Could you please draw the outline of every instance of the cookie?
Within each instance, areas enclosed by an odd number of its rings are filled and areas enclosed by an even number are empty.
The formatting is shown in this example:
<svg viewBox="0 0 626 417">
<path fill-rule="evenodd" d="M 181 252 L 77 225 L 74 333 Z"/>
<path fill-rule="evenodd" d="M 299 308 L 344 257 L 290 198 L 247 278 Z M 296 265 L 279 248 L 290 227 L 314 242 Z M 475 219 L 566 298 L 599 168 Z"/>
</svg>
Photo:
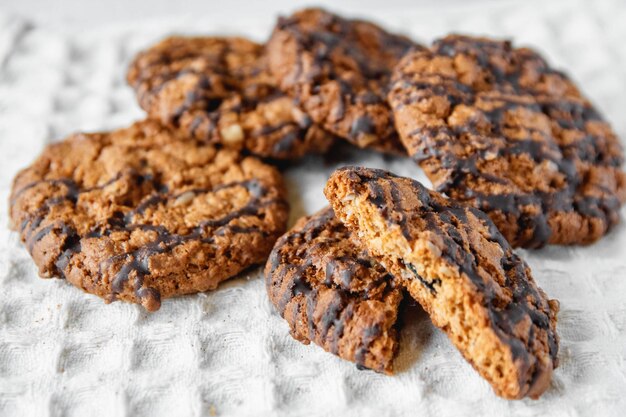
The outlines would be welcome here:
<svg viewBox="0 0 626 417">
<path fill-rule="evenodd" d="M 386 89 L 392 69 L 406 52 L 416 45 L 406 37 L 392 34 L 371 23 L 358 20 L 349 20 L 320 9 L 305 9 L 285 18 L 280 18 L 267 45 L 270 69 L 279 81 L 281 88 L 296 98 L 303 110 L 325 129 L 361 147 L 371 147 L 388 152 L 406 154 L 400 143 L 393 125 L 393 118 L 385 97 Z"/>
<path fill-rule="evenodd" d="M 566 75 L 549 67 L 545 60 L 535 52 L 526 48 L 513 48 L 510 42 L 462 36 L 449 36 L 435 42 L 431 49 L 409 53 L 395 69 L 388 97 L 394 112 L 396 126 L 409 153 L 423 168 L 437 190 L 479 208 L 488 214 L 513 246 L 537 248 L 547 244 L 588 244 L 606 234 L 619 220 L 620 205 L 626 200 L 626 175 L 620 168 L 623 162 L 623 152 L 618 139 L 608 124 Z"/>
<path fill-rule="evenodd" d="M 362 247 L 356 245 L 350 233 L 335 217 L 332 209 L 326 208 L 314 215 L 300 219 L 294 227 L 279 239 L 271 253 L 265 268 L 267 291 L 272 303 L 289 324 L 292 336 L 296 339 L 307 344 L 311 341 L 342 358 L 356 363 L 359 366 L 390 374 L 393 369 L 393 359 L 397 351 L 397 335 L 395 327 L 402 291 L 394 286 L 393 279 L 380 264 L 374 261 Z"/>
<path fill-rule="evenodd" d="M 18 173 L 14 180 L 10 201 L 10 216 L 13 229 L 17 230 L 44 278 L 55 277 L 63 278 L 84 291 L 98 295 L 107 301 L 122 300 L 141 304 L 149 311 L 158 310 L 162 298 L 214 289 L 222 281 L 237 274 L 252 265 L 264 262 L 275 241 L 285 231 L 288 209 L 282 177 L 275 169 L 252 157 L 243 157 L 237 152 L 194 141 L 153 121 L 142 121 L 127 128 L 108 133 L 76 134 L 61 142 L 49 145 L 32 165 Z"/>
<path fill-rule="evenodd" d="M 537 398 L 548 388 L 553 370 L 557 365 L 558 339 L 555 328 L 559 302 L 547 298 L 545 294 L 535 283 L 528 265 L 514 253 L 509 243 L 486 214 L 477 209 L 444 197 L 428 190 L 417 181 L 380 170 L 348 167 L 334 172 L 326 185 L 325 193 L 339 219 L 354 233 L 371 254 L 393 275 L 402 280 L 412 297 L 418 301 L 429 314 L 434 324 L 441 328 L 463 355 L 492 386 L 498 395 L 512 400 L 527 396 Z"/>
<path fill-rule="evenodd" d="M 293 100 L 280 92 L 269 74 L 263 46 L 242 38 L 204 37 L 170 37 L 138 54 L 129 67 L 126 79 L 136 92 L 140 106 L 153 118 L 171 126 L 180 128 L 192 137 L 239 150 L 245 150 L 262 157 L 278 159 L 291 159 L 300 157 L 310 152 L 324 152 L 331 144 L 334 137 L 314 124 L 309 117 L 294 104 Z"/>
</svg>

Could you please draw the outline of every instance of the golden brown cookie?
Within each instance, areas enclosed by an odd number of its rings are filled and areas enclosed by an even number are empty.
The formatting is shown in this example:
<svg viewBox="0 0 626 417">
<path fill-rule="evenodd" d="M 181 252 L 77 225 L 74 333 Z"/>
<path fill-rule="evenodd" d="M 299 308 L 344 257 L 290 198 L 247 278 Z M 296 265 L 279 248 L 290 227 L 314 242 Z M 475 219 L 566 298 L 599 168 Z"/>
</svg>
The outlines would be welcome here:
<svg viewBox="0 0 626 417">
<path fill-rule="evenodd" d="M 514 253 L 510 245 L 485 213 L 430 191 L 414 180 L 397 176 L 382 170 L 348 167 L 336 171 L 329 179 L 325 191 L 337 216 L 359 239 L 364 247 L 392 274 L 403 281 L 409 292 L 429 314 L 434 324 L 446 332 L 452 342 L 483 377 L 490 382 L 497 394 L 506 398 L 539 397 L 549 386 L 553 369 L 557 366 L 558 338 L 555 327 L 558 302 L 549 299 L 535 283 L 528 265 Z"/>
<path fill-rule="evenodd" d="M 95 294 L 110 302 L 118 299 L 141 304 L 149 311 L 158 310 L 162 298 L 214 289 L 220 282 L 265 259 L 277 237 L 285 231 L 288 209 L 282 178 L 276 170 L 252 157 L 243 157 L 234 150 L 218 150 L 213 146 L 192 140 L 153 121 L 142 121 L 128 128 L 106 133 L 76 134 L 61 142 L 49 145 L 32 165 L 18 173 L 14 181 L 10 201 L 10 215 L 13 229 L 17 230 L 38 267 L 41 277 L 61 277 L 87 292 Z"/>
<path fill-rule="evenodd" d="M 395 326 L 402 294 L 400 288 L 395 288 L 393 279 L 380 264 L 373 260 L 363 248 L 355 243 L 350 233 L 335 217 L 332 209 L 326 208 L 314 215 L 300 219 L 295 226 L 278 240 L 270 256 L 265 269 L 267 290 L 271 301 L 290 326 L 292 337 L 307 344 L 311 341 L 342 358 L 379 372 L 393 373 L 393 361 L 398 345 Z"/>
<path fill-rule="evenodd" d="M 286 18 L 280 18 L 267 45 L 270 69 L 280 83 L 281 88 L 297 99 L 303 110 L 325 129 L 361 147 L 370 147 L 393 153 L 406 154 L 400 143 L 393 125 L 393 118 L 385 97 L 387 85 L 392 68 L 409 49 L 416 46 L 412 41 L 405 37 L 389 33 L 372 23 L 356 20 L 349 20 L 320 9 L 304 9 Z"/>
<path fill-rule="evenodd" d="M 551 68 L 536 52 L 526 48 L 513 48 L 510 42 L 462 36 L 449 36 L 435 42 L 431 49 L 416 51 L 406 56 L 395 69 L 388 97 L 393 109 L 397 128 L 410 155 L 419 163 L 438 190 L 458 200 L 470 203 L 488 214 L 513 246 L 535 248 L 548 244 L 585 244 L 597 240 L 619 221 L 620 204 L 626 200 L 626 175 L 620 168 L 623 162 L 623 152 L 618 139 L 610 126 L 564 74 Z"/>
<path fill-rule="evenodd" d="M 180 128 L 192 137 L 239 150 L 246 150 L 258 156 L 279 159 L 298 158 L 310 152 L 324 152 L 333 142 L 332 136 L 312 123 L 311 119 L 294 104 L 293 100 L 279 91 L 274 80 L 269 74 L 263 45 L 241 38 L 209 37 L 170 37 L 138 54 L 129 67 L 127 78 L 136 93 L 141 107 L 148 112 L 149 116 L 171 126 Z"/>
</svg>

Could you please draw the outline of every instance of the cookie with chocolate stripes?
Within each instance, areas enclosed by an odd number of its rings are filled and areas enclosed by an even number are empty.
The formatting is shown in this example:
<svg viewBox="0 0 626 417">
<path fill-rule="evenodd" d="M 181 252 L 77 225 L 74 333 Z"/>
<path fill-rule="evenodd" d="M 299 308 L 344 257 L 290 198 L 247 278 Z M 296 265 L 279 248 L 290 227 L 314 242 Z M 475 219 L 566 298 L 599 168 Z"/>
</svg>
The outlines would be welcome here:
<svg viewBox="0 0 626 417">
<path fill-rule="evenodd" d="M 279 20 L 267 45 L 270 69 L 279 82 L 282 89 L 297 99 L 303 110 L 325 129 L 361 147 L 370 147 L 391 153 L 405 154 L 393 125 L 393 118 L 385 97 L 386 88 L 393 67 L 408 50 L 416 45 L 406 37 L 390 33 L 372 23 L 358 20 L 349 20 L 320 9 L 305 9 Z"/>
<path fill-rule="evenodd" d="M 171 126 L 180 128 L 192 137 L 239 150 L 244 149 L 258 156 L 279 159 L 298 158 L 310 152 L 324 152 L 333 142 L 332 136 L 312 123 L 311 119 L 295 106 L 292 99 L 280 92 L 269 74 L 263 46 L 243 38 L 209 37 L 176 37 L 168 38 L 138 54 L 130 66 L 127 75 L 128 82 L 134 88 L 140 105 L 151 117 Z"/>
<path fill-rule="evenodd" d="M 158 310 L 162 298 L 214 289 L 219 283 L 252 265 L 264 262 L 275 241 L 285 231 L 288 209 L 282 177 L 275 169 L 252 157 L 243 157 L 237 151 L 221 149 L 192 140 L 153 121 L 142 121 L 128 128 L 106 133 L 75 134 L 61 142 L 49 145 L 35 162 L 15 176 L 10 201 L 10 216 L 13 229 L 17 230 L 44 278 L 55 277 L 63 278 L 84 291 L 98 295 L 108 302 L 120 300 L 142 304 L 149 311 Z"/>
<path fill-rule="evenodd" d="M 388 97 L 393 109 L 397 129 L 409 153 L 422 167 L 437 189 L 455 199 L 470 203 L 488 214 L 513 246 L 536 248 L 548 244 L 585 244 L 597 240 L 619 221 L 619 207 L 626 199 L 626 175 L 621 169 L 623 152 L 618 139 L 609 125 L 566 75 L 551 68 L 539 54 L 527 48 L 514 48 L 510 42 L 453 35 L 436 41 L 430 49 L 419 50 L 407 55 L 395 69 Z"/>
<path fill-rule="evenodd" d="M 386 373 L 393 372 L 393 359 L 397 351 L 397 335 L 395 327 L 402 291 L 395 287 L 393 279 L 360 245 L 355 244 L 350 233 L 335 217 L 332 209 L 326 208 L 314 215 L 300 219 L 294 227 L 278 240 L 265 267 L 267 291 L 271 301 L 290 327 L 292 336 L 303 343 L 314 342 L 326 350 L 363 367 Z"/>
<path fill-rule="evenodd" d="M 536 399 L 549 387 L 553 370 L 557 365 L 558 339 L 556 332 L 556 317 L 559 302 L 549 299 L 535 283 L 528 265 L 514 253 L 510 245 L 487 215 L 477 209 L 444 197 L 428 190 L 415 180 L 399 177 L 382 170 L 346 167 L 333 173 L 324 190 L 337 216 L 369 252 L 376 259 L 407 288 L 409 292 L 429 314 L 434 324 L 446 332 L 452 342 L 481 375 L 491 384 L 498 395 L 512 400 L 528 396 Z"/>
</svg>

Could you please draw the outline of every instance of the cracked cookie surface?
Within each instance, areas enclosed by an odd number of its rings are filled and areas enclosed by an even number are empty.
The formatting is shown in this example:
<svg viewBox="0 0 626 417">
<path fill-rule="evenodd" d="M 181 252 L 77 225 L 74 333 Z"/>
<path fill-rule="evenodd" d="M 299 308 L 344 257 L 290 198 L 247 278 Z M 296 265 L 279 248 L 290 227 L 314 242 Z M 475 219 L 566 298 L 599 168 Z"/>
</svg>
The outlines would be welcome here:
<svg viewBox="0 0 626 417">
<path fill-rule="evenodd" d="M 214 289 L 219 283 L 252 265 L 264 262 L 276 239 L 285 230 L 288 210 L 282 177 L 275 169 L 252 157 L 243 157 L 237 151 L 221 149 L 190 139 L 153 121 L 142 121 L 128 128 L 106 133 L 76 134 L 60 142 L 49 145 L 32 165 L 18 173 L 14 180 L 10 201 L 11 226 L 19 232 L 42 277 L 61 277 L 87 292 L 98 295 L 107 301 L 122 300 L 142 304 L 149 312 L 158 309 L 162 298 Z"/>
<path fill-rule="evenodd" d="M 498 395 L 512 400 L 528 396 L 536 399 L 549 387 L 553 368 L 557 367 L 558 337 L 555 330 L 558 302 L 549 299 L 535 283 L 528 265 L 514 253 L 510 245 L 486 214 L 475 208 L 454 201 L 428 190 L 415 180 L 396 176 L 386 171 L 354 167 L 338 169 L 329 179 L 325 192 L 338 218 L 351 230 L 373 257 L 405 285 L 409 292 L 429 314 L 434 324 L 446 332 L 452 342 L 481 375 L 491 384 Z"/>
<path fill-rule="evenodd" d="M 369 22 L 346 19 L 320 9 L 305 9 L 285 18 L 280 18 L 267 45 L 270 69 L 280 83 L 281 88 L 296 98 L 303 110 L 325 129 L 361 147 L 369 147 L 392 153 L 407 154 L 400 143 L 393 124 L 393 118 L 385 97 L 387 84 L 393 67 L 408 50 L 416 46 L 412 41 L 403 36 L 392 34 Z"/>
<path fill-rule="evenodd" d="M 437 189 L 455 199 L 470 203 L 488 214 L 513 246 L 535 248 L 548 244 L 586 244 L 597 240 L 619 221 L 619 208 L 626 199 L 626 175 L 621 169 L 623 152 L 618 139 L 608 124 L 565 74 L 551 68 L 541 56 L 528 48 L 514 48 L 510 42 L 452 35 L 434 42 L 433 47 L 408 54 L 395 69 L 388 96 L 401 138 L 409 153 L 422 167 Z"/>
<path fill-rule="evenodd" d="M 314 342 L 326 350 L 358 365 L 381 372 L 392 373 L 398 338 L 395 326 L 402 297 L 401 289 L 395 287 L 393 277 L 359 245 L 355 243 L 350 232 L 335 217 L 331 208 L 326 208 L 311 216 L 300 219 L 293 228 L 278 240 L 268 260 L 265 271 L 267 291 L 273 304 L 289 325 L 293 337 L 304 343 Z"/>
<path fill-rule="evenodd" d="M 242 38 L 210 37 L 188 37 L 174 36 L 166 39 L 139 53 L 129 67 L 126 79 L 135 91 L 140 105 L 151 117 L 174 127 L 178 127 L 194 138 L 240 150 L 246 150 L 258 156 L 279 159 L 292 159 L 301 157 L 310 152 L 323 152 L 333 143 L 332 135 L 315 125 L 310 118 L 295 105 L 292 99 L 279 91 L 274 80 L 269 74 L 263 45 Z"/>
</svg>

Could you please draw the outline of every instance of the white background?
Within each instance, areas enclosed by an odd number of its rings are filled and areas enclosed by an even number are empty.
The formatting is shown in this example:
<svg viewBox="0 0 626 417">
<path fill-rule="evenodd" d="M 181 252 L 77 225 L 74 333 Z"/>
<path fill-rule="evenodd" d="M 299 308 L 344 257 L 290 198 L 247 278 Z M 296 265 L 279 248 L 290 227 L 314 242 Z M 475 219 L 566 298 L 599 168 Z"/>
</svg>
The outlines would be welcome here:
<svg viewBox="0 0 626 417">
<path fill-rule="evenodd" d="M 498 0 L 385 0 L 346 0 L 342 1 L 324 0 L 319 1 L 295 0 L 250 1 L 238 0 L 111 0 L 104 1 L 86 0 L 1 0 L 4 10 L 36 19 L 38 22 L 47 24 L 91 28 L 112 23 L 131 23 L 141 19 L 169 16 L 193 16 L 210 15 L 231 22 L 252 16 L 264 20 L 273 19 L 278 12 L 287 12 L 314 4 L 331 8 L 336 11 L 374 16 L 379 12 L 400 11 L 417 8 L 422 9 L 442 10 L 461 7 L 470 4 L 480 5 L 498 2 Z M 521 0 L 499 0 L 499 2 L 521 3 Z"/>
<path fill-rule="evenodd" d="M 518 251 L 532 267 L 535 278 L 551 297 L 561 300 L 558 330 L 561 337 L 560 366 L 555 372 L 552 385 L 540 400 L 506 401 L 495 397 L 489 385 L 478 376 L 417 306 L 406 311 L 396 375 L 392 377 L 361 371 L 315 346 L 304 346 L 290 338 L 287 326 L 269 304 L 259 270 L 233 280 L 213 292 L 165 301 L 159 312 L 150 315 L 139 307 L 121 303 L 109 305 L 58 280 L 42 280 L 16 234 L 9 232 L 6 203 L 13 175 L 36 156 L 46 144 L 79 129 L 88 131 L 122 127 L 143 116 L 123 78 L 127 63 L 137 51 L 169 33 L 241 33 L 263 41 L 268 35 L 277 12 L 296 9 L 296 2 L 190 1 L 106 1 L 0 0 L 0 416 L 161 416 L 242 415 L 453 416 L 476 415 L 624 416 L 626 410 L 626 228 L 623 224 L 591 247 L 549 247 L 539 251 Z M 618 0 L 581 1 L 363 1 L 349 0 L 334 9 L 377 20 L 390 29 L 402 31 L 425 43 L 450 31 L 506 36 L 540 49 L 555 66 L 566 69 L 604 113 L 620 136 L 626 139 L 626 2 Z M 410 160 L 385 158 L 370 152 L 352 152 L 339 161 L 310 158 L 285 173 L 290 190 L 292 220 L 326 205 L 321 189 L 333 168 L 348 163 L 385 168 L 424 180 L 424 176 Z"/>
</svg>

